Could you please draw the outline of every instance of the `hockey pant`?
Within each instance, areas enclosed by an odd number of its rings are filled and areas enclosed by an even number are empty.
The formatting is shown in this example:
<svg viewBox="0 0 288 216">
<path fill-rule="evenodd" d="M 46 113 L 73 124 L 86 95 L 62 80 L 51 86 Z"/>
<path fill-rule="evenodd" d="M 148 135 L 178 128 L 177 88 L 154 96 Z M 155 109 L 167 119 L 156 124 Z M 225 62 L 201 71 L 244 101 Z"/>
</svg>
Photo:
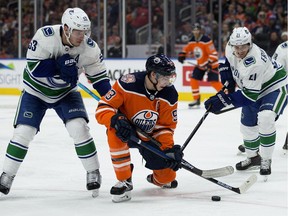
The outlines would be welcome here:
<svg viewBox="0 0 288 216">
<path fill-rule="evenodd" d="M 130 151 L 129 148 L 138 148 L 140 153 L 143 157 L 146 162 L 145 167 L 149 169 L 153 170 L 153 175 L 155 179 L 160 184 L 166 184 L 172 181 L 176 178 L 176 172 L 169 168 L 167 168 L 167 162 L 155 154 L 148 150 L 131 141 L 127 143 L 122 142 L 116 135 L 115 129 L 111 128 L 107 130 L 108 141 L 112 163 L 117 179 L 120 181 L 126 180 L 132 176 L 130 165 L 131 163 Z"/>
</svg>

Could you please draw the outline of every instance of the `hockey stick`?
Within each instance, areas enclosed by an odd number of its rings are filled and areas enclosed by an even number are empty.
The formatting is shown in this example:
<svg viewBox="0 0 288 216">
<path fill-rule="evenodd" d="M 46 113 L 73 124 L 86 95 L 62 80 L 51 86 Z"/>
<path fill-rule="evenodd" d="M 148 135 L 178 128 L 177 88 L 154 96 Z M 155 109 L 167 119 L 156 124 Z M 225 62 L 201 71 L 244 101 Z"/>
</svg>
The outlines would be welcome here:
<svg viewBox="0 0 288 216">
<path fill-rule="evenodd" d="M 188 61 L 186 60 L 185 62 L 194 66 L 200 66 L 198 64 L 192 63 L 194 62 Z"/>
<path fill-rule="evenodd" d="M 228 112 L 229 111 L 231 111 L 238 108 L 239 107 L 229 107 L 231 108 L 224 109 L 214 113 L 216 114 L 216 115 Z"/>
<path fill-rule="evenodd" d="M 208 115 L 211 109 L 211 105 L 206 111 L 202 117 L 193 130 L 188 137 L 184 143 L 181 148 L 182 153 L 187 146 L 191 140 L 202 124 Z M 226 81 L 223 86 L 221 90 L 222 91 L 224 91 L 228 85 L 229 83 L 230 82 Z"/>
<path fill-rule="evenodd" d="M 246 192 L 257 180 L 257 176 L 254 174 L 247 179 L 240 187 L 235 187 L 228 185 L 225 183 L 215 179 L 214 178 L 205 176 L 204 171 L 197 168 L 193 166 L 189 163 L 183 159 L 182 159 L 181 163 L 182 167 L 183 168 L 207 180 L 220 186 L 239 194 L 242 194 Z M 172 160 L 171 158 L 161 151 L 153 147 L 145 142 L 134 136 L 133 135 L 130 139 L 139 145 L 145 148 L 161 157 L 165 159 Z"/>
<path fill-rule="evenodd" d="M 79 81 L 78 86 L 81 88 L 87 93 L 91 96 L 98 101 L 101 99 L 88 88 L 80 82 Z"/>
<path fill-rule="evenodd" d="M 199 169 L 195 167 L 188 162 L 183 159 L 181 163 L 183 167 L 187 167 L 183 169 L 186 169 L 194 173 L 194 172 L 203 177 L 208 178 L 213 177 L 211 178 L 217 177 L 221 177 L 229 175 L 233 173 L 234 172 L 234 168 L 232 166 L 228 166 L 214 169 L 204 170 Z M 161 143 L 153 137 L 148 134 L 140 129 L 141 128 L 137 128 L 137 132 L 139 132 L 144 136 L 149 139 L 156 145 L 159 147 L 161 146 Z M 163 152 L 160 151 L 160 155 L 157 156 L 164 157 L 165 159 L 169 159 Z M 170 157 L 170 161 L 171 159 Z M 193 168 L 193 172 L 192 170 Z"/>
<path fill-rule="evenodd" d="M 198 67 L 199 69 L 204 70 L 207 72 L 210 72 L 218 74 L 218 71 L 214 69 L 209 69 L 205 66 L 207 66 L 207 64 L 203 66 L 199 66 L 199 65 L 194 63 L 190 61 L 184 61 L 187 63 L 194 66 L 194 67 Z"/>
</svg>

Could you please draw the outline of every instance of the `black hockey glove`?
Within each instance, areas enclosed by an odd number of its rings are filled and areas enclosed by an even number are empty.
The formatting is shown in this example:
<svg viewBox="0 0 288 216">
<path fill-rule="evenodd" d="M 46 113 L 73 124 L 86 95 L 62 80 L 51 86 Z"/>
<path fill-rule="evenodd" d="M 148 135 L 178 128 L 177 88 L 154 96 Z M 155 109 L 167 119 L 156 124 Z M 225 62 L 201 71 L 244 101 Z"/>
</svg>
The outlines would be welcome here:
<svg viewBox="0 0 288 216">
<path fill-rule="evenodd" d="M 183 153 L 181 150 L 181 146 L 179 145 L 174 145 L 171 149 L 165 150 L 164 153 L 168 156 L 174 160 L 168 160 L 168 167 L 176 171 L 180 168 L 182 167 L 181 162 L 184 154 Z"/>
<path fill-rule="evenodd" d="M 218 112 L 223 108 L 231 104 L 232 102 L 230 98 L 221 90 L 215 95 L 211 97 L 207 100 L 206 100 L 204 104 L 207 111 L 211 106 L 210 111 L 210 112 L 214 113 Z"/>
<path fill-rule="evenodd" d="M 67 83 L 69 83 L 72 85 L 76 85 L 78 80 L 78 69 L 76 65 L 76 61 L 68 54 L 64 54 L 56 60 L 57 64 L 57 67 L 60 72 L 60 78 Z"/>
<path fill-rule="evenodd" d="M 132 132 L 132 128 L 128 120 L 125 115 L 121 114 L 114 114 L 116 115 L 112 116 L 110 126 L 116 130 L 116 134 L 119 139 L 121 139 L 122 142 L 128 142 L 128 141 L 130 138 Z"/>
<path fill-rule="evenodd" d="M 184 52 L 180 52 L 178 55 L 178 61 L 183 64 L 186 58 L 186 53 Z"/>
</svg>

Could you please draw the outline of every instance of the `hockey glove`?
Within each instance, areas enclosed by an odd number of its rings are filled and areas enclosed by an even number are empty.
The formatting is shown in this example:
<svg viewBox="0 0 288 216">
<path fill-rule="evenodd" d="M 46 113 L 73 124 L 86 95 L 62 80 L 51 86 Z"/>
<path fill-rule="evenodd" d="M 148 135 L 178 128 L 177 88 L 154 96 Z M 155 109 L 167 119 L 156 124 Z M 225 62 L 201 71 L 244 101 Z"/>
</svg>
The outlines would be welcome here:
<svg viewBox="0 0 288 216">
<path fill-rule="evenodd" d="M 229 93 L 235 92 L 236 83 L 233 77 L 229 62 L 228 63 L 227 59 L 225 63 L 220 63 L 219 66 L 219 70 L 221 79 L 221 83 L 224 85 L 228 80 L 228 82 L 229 83 L 227 87 Z"/>
<path fill-rule="evenodd" d="M 123 142 L 128 142 L 129 138 L 130 140 L 132 128 L 128 120 L 125 115 L 121 114 L 114 114 L 116 115 L 112 116 L 110 126 L 116 130 L 116 136 Z"/>
<path fill-rule="evenodd" d="M 180 52 L 178 55 L 178 61 L 183 64 L 186 58 L 186 53 L 184 52 Z"/>
<path fill-rule="evenodd" d="M 72 85 L 76 85 L 78 80 L 78 69 L 76 65 L 76 61 L 68 54 L 64 54 L 56 60 L 57 64 L 57 67 L 60 72 L 60 78 L 67 83 L 71 84 Z"/>
<path fill-rule="evenodd" d="M 171 158 L 172 158 L 172 160 L 168 160 L 168 167 L 176 171 L 180 168 L 182 167 L 181 161 L 182 161 L 183 156 L 183 152 L 181 150 L 181 146 L 179 145 L 174 145 L 171 149 L 165 150 L 164 153 Z"/>
<path fill-rule="evenodd" d="M 215 95 L 211 97 L 204 103 L 205 105 L 206 110 L 210 109 L 208 110 L 213 113 L 219 112 L 222 108 L 223 108 L 231 104 L 232 102 L 230 98 L 221 90 Z"/>
</svg>

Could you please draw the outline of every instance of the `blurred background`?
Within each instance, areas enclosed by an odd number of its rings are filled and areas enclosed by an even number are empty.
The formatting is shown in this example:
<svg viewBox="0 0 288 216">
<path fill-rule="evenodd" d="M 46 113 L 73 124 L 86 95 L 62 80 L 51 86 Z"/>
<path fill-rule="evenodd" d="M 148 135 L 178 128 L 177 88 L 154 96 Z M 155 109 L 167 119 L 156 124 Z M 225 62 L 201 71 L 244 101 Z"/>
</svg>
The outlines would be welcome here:
<svg viewBox="0 0 288 216">
<path fill-rule="evenodd" d="M 266 51 L 269 55 L 273 54 L 276 48 L 281 42 L 286 41 L 288 36 L 287 27 L 287 0 L 190 0 L 92 0 L 0 0 L 0 58 L 4 59 L 11 58 L 25 58 L 28 45 L 37 29 L 46 25 L 60 24 L 62 15 L 67 7 L 80 7 L 87 13 L 92 23 L 91 37 L 96 41 L 106 58 L 120 57 L 115 54 L 109 53 L 109 49 L 115 46 L 122 49 L 120 58 L 145 58 L 150 55 L 160 52 L 164 53 L 172 58 L 177 56 L 181 49 L 191 38 L 191 27 L 196 22 L 200 23 L 203 29 L 203 33 L 207 34 L 214 42 L 220 58 L 224 56 L 224 47 L 234 26 L 246 26 L 252 33 L 254 42 Z"/>
</svg>

